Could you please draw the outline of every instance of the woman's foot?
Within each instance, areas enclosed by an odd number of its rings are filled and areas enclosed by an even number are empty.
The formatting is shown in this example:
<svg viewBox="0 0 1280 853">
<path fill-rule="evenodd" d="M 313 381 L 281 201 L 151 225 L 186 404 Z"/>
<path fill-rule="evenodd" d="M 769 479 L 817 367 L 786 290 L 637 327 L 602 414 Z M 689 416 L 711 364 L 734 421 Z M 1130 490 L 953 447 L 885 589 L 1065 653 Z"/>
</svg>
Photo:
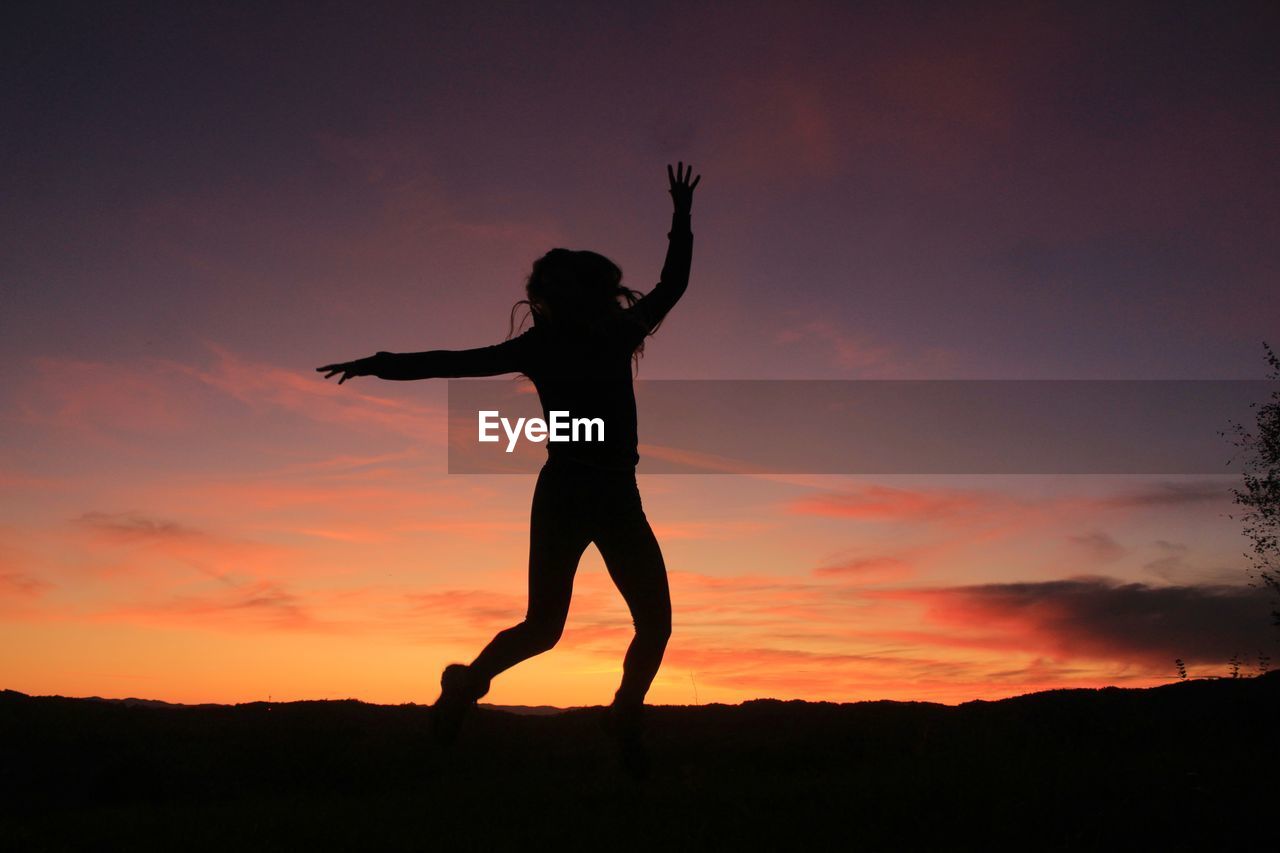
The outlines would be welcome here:
<svg viewBox="0 0 1280 853">
<path fill-rule="evenodd" d="M 603 727 L 614 743 L 621 767 L 631 777 L 640 780 L 648 778 L 651 770 L 649 755 L 644 743 L 643 704 L 620 704 L 616 702 L 605 709 L 602 719 Z"/>
<path fill-rule="evenodd" d="M 452 664 L 445 668 L 441 677 L 441 695 L 433 705 L 430 718 L 433 735 L 437 742 L 446 745 L 455 741 L 463 719 L 489 689 L 489 681 L 474 673 L 468 665 Z"/>
</svg>

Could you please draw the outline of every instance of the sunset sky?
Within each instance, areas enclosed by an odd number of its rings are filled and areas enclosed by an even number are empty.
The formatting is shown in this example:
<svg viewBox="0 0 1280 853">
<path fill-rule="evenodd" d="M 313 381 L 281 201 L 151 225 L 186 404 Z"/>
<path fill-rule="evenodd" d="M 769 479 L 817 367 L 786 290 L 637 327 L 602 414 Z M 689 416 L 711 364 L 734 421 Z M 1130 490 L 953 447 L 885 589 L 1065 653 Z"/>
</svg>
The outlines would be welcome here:
<svg viewBox="0 0 1280 853">
<path fill-rule="evenodd" d="M 1277 4 L 871 3 L 301 3 L 33 4 L 3 12 L 0 103 L 0 507 L 0 687 L 38 694 L 135 696 L 184 702 L 353 697 L 376 702 L 432 702 L 444 663 L 470 659 L 493 633 L 523 616 L 531 476 L 447 475 L 445 382 L 323 382 L 313 367 L 376 352 L 475 347 L 502 340 L 532 261 L 551 247 L 590 248 L 612 257 L 640 291 L 656 282 L 670 226 L 665 164 L 683 159 L 704 175 L 693 205 L 694 259 L 690 290 L 648 346 L 638 375 L 648 379 L 1263 379 L 1263 340 L 1280 343 L 1280 64 Z M 734 702 L 756 697 L 965 701 L 1056 687 L 1160 684 L 1182 657 L 1193 675 L 1224 674 L 1228 658 L 1277 651 L 1267 600 L 1249 587 L 1225 441 L 1220 477 L 641 475 L 640 487 L 671 572 L 674 635 L 651 702 Z M 566 705 L 608 702 L 632 629 L 593 548 L 581 566 L 562 644 L 497 679 L 487 702 Z"/>
</svg>

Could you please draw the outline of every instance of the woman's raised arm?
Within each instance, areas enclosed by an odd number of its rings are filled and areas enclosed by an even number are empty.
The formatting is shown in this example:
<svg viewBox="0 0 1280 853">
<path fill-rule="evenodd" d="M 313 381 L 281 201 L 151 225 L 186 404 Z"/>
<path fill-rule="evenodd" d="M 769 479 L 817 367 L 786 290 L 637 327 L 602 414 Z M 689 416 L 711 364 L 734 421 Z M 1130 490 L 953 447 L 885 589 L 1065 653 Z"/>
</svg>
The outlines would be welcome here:
<svg viewBox="0 0 1280 853">
<path fill-rule="evenodd" d="M 647 328 L 653 332 L 687 289 L 691 267 L 693 237 L 691 229 L 691 208 L 693 191 L 700 181 L 700 174 L 691 180 L 692 166 L 686 167 L 680 162 L 674 172 L 668 164 L 669 189 L 673 202 L 673 213 L 667 253 L 658 284 L 646 295 L 637 302 L 634 309 L 643 319 Z"/>
</svg>

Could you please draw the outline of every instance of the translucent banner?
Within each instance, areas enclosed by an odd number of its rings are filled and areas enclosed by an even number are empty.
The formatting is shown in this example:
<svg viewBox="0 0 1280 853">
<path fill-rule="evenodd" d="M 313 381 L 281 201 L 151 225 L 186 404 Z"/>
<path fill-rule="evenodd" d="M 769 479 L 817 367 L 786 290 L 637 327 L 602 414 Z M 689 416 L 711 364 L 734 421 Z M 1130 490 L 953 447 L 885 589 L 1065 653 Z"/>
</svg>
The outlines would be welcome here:
<svg viewBox="0 0 1280 853">
<path fill-rule="evenodd" d="M 1232 421 L 1253 424 L 1253 405 L 1267 401 L 1280 387 L 1277 382 L 1238 380 L 636 380 L 640 473 L 785 474 L 1144 474 L 1223 474 L 1239 470 L 1226 465 L 1235 450 L 1222 434 Z M 544 412 L 530 383 L 523 380 L 449 380 L 449 472 L 459 474 L 534 473 L 546 459 L 548 442 L 563 441 L 567 447 L 625 433 L 626 424 L 612 424 L 590 412 Z"/>
</svg>

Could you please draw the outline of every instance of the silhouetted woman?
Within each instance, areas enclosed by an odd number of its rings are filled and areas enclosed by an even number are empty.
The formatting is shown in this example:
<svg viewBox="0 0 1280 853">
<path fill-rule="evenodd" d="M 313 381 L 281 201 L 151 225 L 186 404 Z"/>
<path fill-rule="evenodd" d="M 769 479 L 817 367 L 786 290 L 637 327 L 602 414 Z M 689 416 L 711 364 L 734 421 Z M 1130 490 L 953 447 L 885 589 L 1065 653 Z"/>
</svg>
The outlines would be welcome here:
<svg viewBox="0 0 1280 853">
<path fill-rule="evenodd" d="M 536 262 L 527 283 L 526 301 L 534 322 L 526 332 L 494 346 L 469 350 L 389 353 L 319 368 L 328 378 L 341 373 L 340 383 L 362 374 L 392 380 L 525 374 L 533 381 L 545 413 L 567 411 L 571 417 L 602 418 L 605 425 L 603 442 L 547 443 L 548 458 L 539 475 L 532 500 L 529 567 L 529 602 L 525 620 L 498 633 L 470 665 L 452 664 L 443 671 L 440 696 L 433 708 L 433 724 L 441 738 L 451 739 L 464 713 L 488 691 L 491 679 L 517 663 L 554 647 L 565 625 L 578 561 L 588 544 L 595 543 L 632 616 L 636 633 L 624 659 L 623 676 L 606 721 L 623 746 L 624 759 L 638 757 L 641 705 L 660 664 L 671 629 L 671 607 L 663 556 L 642 508 L 634 471 L 638 461 L 635 399 L 632 386 L 632 361 L 688 286 L 692 248 L 690 217 L 693 190 L 699 182 L 682 163 L 667 169 L 674 209 L 666 258 L 658 284 L 643 297 L 621 284 L 622 271 L 605 257 L 590 251 L 552 250 Z"/>
</svg>

